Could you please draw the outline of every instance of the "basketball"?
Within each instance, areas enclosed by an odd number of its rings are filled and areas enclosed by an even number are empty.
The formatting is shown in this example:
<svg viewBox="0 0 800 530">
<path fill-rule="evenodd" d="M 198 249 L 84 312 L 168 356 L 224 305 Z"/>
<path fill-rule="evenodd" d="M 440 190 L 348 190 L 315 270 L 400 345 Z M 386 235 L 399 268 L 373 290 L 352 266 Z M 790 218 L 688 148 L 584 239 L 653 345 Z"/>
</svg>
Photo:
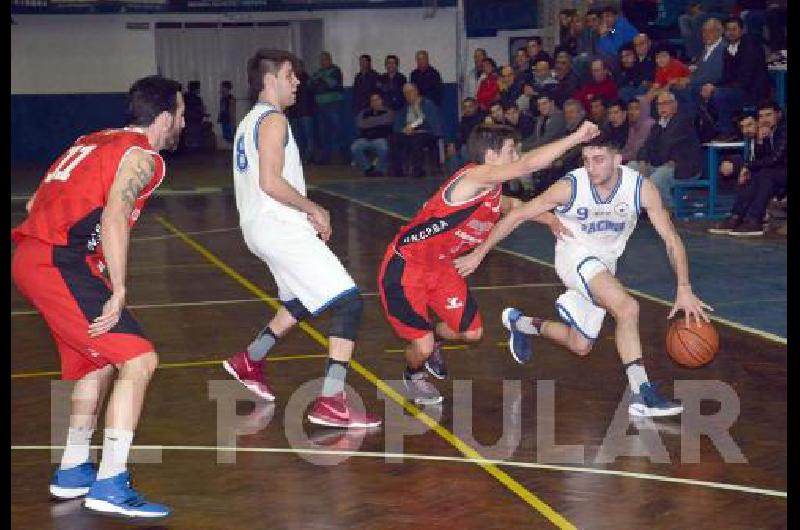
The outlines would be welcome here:
<svg viewBox="0 0 800 530">
<path fill-rule="evenodd" d="M 676 363 L 684 367 L 697 368 L 708 364 L 714 359 L 719 347 L 719 338 L 715 327 L 710 323 L 704 321 L 699 325 L 693 322 L 688 325 L 685 318 L 673 320 L 668 329 L 666 339 L 667 353 Z"/>
</svg>

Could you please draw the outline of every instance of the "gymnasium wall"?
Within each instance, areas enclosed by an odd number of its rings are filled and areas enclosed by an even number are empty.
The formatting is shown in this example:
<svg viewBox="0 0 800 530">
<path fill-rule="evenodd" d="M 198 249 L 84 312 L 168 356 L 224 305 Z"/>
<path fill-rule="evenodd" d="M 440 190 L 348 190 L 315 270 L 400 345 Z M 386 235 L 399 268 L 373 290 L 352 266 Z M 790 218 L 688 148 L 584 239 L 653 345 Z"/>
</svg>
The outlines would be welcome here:
<svg viewBox="0 0 800 530">
<path fill-rule="evenodd" d="M 123 125 L 125 118 L 125 93 L 133 80 L 156 72 L 155 22 L 290 22 L 294 30 L 292 44 L 294 51 L 303 56 L 302 21 L 323 20 L 324 45 L 343 72 L 345 87 L 351 87 L 358 68 L 358 54 L 371 53 L 375 69 L 382 72 L 384 56 L 391 53 L 398 55 L 402 72 L 407 74 L 415 67 L 414 54 L 419 49 L 428 49 L 432 65 L 440 71 L 444 82 L 443 120 L 445 136 L 454 137 L 457 131 L 459 51 L 456 8 L 439 8 L 434 18 L 425 18 L 423 8 L 294 12 L 211 14 L 45 15 L 14 15 L 15 25 L 11 25 L 11 55 L 12 161 L 45 161 L 57 155 L 79 134 L 104 127 Z M 475 46 L 506 50 L 508 38 L 501 35 L 496 38 L 467 40 L 470 55 Z M 213 120 L 216 116 L 217 98 L 205 96 L 205 102 Z M 307 69 L 317 69 L 317 61 L 307 57 Z M 252 50 L 242 50 L 241 61 L 245 60 Z M 355 133 L 351 123 L 350 135 Z"/>
</svg>

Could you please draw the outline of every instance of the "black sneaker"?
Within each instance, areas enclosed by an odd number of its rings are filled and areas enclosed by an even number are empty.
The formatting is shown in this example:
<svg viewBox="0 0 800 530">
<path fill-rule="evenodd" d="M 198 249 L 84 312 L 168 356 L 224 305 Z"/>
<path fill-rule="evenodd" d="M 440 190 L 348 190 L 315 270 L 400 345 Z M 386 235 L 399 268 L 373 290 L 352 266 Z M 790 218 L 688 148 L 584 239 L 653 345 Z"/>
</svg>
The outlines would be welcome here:
<svg viewBox="0 0 800 530">
<path fill-rule="evenodd" d="M 443 399 L 436 388 L 427 379 L 427 373 L 421 370 L 410 375 L 406 369 L 403 374 L 403 382 L 407 392 L 407 397 L 416 404 L 421 405 L 433 405 L 441 403 Z"/>
<path fill-rule="evenodd" d="M 738 216 L 734 215 L 723 221 L 716 226 L 708 229 L 708 232 L 714 234 L 730 234 L 730 232 L 738 227 L 742 224 L 742 219 Z"/>
<path fill-rule="evenodd" d="M 446 363 L 443 356 L 441 347 L 443 343 L 440 341 L 436 341 L 432 352 L 424 364 L 427 371 L 434 377 L 440 380 L 444 379 L 448 376 Z"/>
<path fill-rule="evenodd" d="M 728 235 L 735 236 L 763 236 L 764 232 L 763 224 L 753 219 L 746 219 L 738 226 L 730 231 Z"/>
</svg>

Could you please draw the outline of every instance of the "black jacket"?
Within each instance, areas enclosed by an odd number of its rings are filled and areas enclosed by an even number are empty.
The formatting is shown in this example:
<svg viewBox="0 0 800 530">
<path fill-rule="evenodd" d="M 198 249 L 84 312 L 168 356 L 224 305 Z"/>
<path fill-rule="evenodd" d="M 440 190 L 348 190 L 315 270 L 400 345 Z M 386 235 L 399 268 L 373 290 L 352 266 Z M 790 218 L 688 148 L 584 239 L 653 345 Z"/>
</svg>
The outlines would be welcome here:
<svg viewBox="0 0 800 530">
<path fill-rule="evenodd" d="M 357 113 L 369 106 L 370 94 L 377 89 L 379 74 L 374 70 L 371 69 L 366 73 L 359 72 L 355 77 L 353 87 L 353 110 Z"/>
<path fill-rule="evenodd" d="M 396 111 L 402 108 L 406 104 L 402 90 L 404 86 L 407 82 L 407 78 L 401 73 L 397 72 L 393 78 L 390 78 L 388 73 L 381 74 L 378 79 L 376 88 L 382 92 L 386 107 Z"/>
<path fill-rule="evenodd" d="M 442 79 L 438 71 L 430 65 L 424 72 L 417 69 L 413 70 L 409 77 L 410 82 L 416 85 L 420 94 L 424 97 L 429 99 L 435 103 L 440 108 L 442 101 Z"/>
<path fill-rule="evenodd" d="M 764 49 L 749 35 L 745 34 L 741 38 L 736 55 L 731 55 L 725 45 L 722 79 L 719 86 L 729 88 L 740 88 L 747 94 L 751 103 L 755 103 L 768 96 L 770 89 L 770 81 L 768 73 Z"/>
<path fill-rule="evenodd" d="M 786 168 L 787 162 L 787 152 L 788 146 L 787 139 L 786 124 L 785 120 L 781 120 L 777 125 L 775 130 L 772 135 L 771 139 L 767 139 L 760 145 L 756 143 L 755 154 L 755 159 L 746 164 L 749 170 L 752 172 L 767 168 Z"/>
<path fill-rule="evenodd" d="M 657 122 L 653 126 L 639 154 L 639 160 L 644 160 L 653 166 L 661 166 L 670 161 L 675 163 L 675 179 L 688 179 L 698 176 L 702 168 L 702 159 L 701 146 L 691 119 L 685 115 L 679 113 L 672 117 L 665 128 Z"/>
<path fill-rule="evenodd" d="M 456 142 L 457 146 L 460 147 L 466 144 L 469 138 L 470 133 L 475 126 L 483 122 L 485 117 L 485 113 L 479 110 L 476 113 L 470 116 L 463 116 L 459 124 L 459 130 Z"/>
</svg>

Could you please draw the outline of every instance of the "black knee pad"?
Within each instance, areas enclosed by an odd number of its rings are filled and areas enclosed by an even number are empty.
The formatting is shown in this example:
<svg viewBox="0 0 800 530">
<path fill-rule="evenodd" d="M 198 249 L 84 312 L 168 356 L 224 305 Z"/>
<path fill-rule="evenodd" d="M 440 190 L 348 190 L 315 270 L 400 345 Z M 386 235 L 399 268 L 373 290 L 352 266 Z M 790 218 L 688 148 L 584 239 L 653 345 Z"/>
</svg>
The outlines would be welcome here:
<svg viewBox="0 0 800 530">
<path fill-rule="evenodd" d="M 287 309 L 294 319 L 298 321 L 302 321 L 306 319 L 310 316 L 310 312 L 306 308 L 297 298 L 296 298 L 288 301 L 282 302 L 283 306 Z"/>
<path fill-rule="evenodd" d="M 354 291 L 335 303 L 332 307 L 332 316 L 329 336 L 355 341 L 360 326 L 363 309 L 363 300 L 359 291 Z"/>
</svg>

